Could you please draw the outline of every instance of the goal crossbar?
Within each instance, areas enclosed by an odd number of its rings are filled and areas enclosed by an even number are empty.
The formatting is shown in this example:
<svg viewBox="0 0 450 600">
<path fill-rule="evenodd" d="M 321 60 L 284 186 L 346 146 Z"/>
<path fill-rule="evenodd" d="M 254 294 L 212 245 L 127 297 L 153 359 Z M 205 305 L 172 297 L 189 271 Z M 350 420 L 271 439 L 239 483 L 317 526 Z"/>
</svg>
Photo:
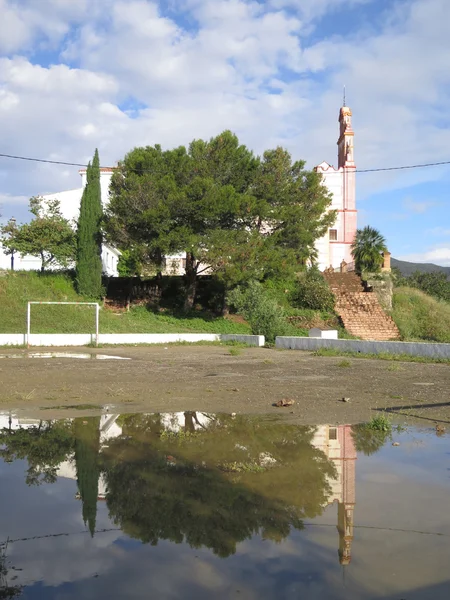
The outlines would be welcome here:
<svg viewBox="0 0 450 600">
<path fill-rule="evenodd" d="M 77 302 L 37 301 L 29 301 L 27 304 L 27 346 L 30 347 L 31 323 L 31 305 L 73 305 L 94 306 L 96 307 L 95 314 L 95 332 L 96 346 L 98 346 L 99 340 L 99 313 L 100 307 L 98 303 L 94 302 Z"/>
</svg>

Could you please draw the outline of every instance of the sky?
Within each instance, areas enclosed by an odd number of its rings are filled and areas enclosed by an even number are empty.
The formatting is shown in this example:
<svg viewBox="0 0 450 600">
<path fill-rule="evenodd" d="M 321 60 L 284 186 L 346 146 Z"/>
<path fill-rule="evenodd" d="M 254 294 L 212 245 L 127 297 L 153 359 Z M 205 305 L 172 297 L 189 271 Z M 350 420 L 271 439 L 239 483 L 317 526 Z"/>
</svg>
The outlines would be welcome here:
<svg viewBox="0 0 450 600">
<path fill-rule="evenodd" d="M 102 166 L 112 166 L 134 147 L 158 144 L 169 148 L 230 129 L 257 154 L 279 145 L 287 148 L 295 159 L 306 160 L 309 169 L 323 161 L 337 164 L 338 116 L 345 84 L 347 103 L 352 109 L 355 134 L 355 161 L 359 170 L 450 161 L 450 1 L 444 0 L 139 0 L 0 0 L 0 153 L 86 164 L 98 146 Z M 450 265 L 450 164 L 420 169 L 357 174 L 358 226 L 370 225 L 382 231 L 395 258 Z M 27 220 L 27 202 L 31 196 L 78 188 L 81 181 L 77 168 L 18 161 L 0 157 L 0 213 L 4 222 L 14 215 L 19 222 Z"/>
</svg>

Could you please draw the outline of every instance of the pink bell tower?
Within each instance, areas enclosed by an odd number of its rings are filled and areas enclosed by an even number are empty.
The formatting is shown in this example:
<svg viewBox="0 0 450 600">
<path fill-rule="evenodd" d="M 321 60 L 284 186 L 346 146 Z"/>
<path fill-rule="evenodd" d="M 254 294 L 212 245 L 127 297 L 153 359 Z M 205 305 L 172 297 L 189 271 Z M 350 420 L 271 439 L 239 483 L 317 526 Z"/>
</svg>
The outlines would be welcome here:
<svg viewBox="0 0 450 600">
<path fill-rule="evenodd" d="M 345 105 L 345 94 L 344 103 L 339 112 L 339 121 L 340 129 L 338 143 L 338 165 L 336 169 L 325 161 L 314 169 L 322 175 L 324 184 L 329 190 L 332 195 L 332 203 L 330 209 L 337 211 L 337 217 L 335 222 L 324 237 L 319 240 L 316 245 L 318 256 L 318 265 L 321 270 L 329 267 L 338 268 L 343 260 L 347 263 L 352 263 L 351 246 L 355 237 L 357 226 L 356 193 L 356 166 L 354 160 L 354 133 L 352 125 L 352 110 Z"/>
<path fill-rule="evenodd" d="M 354 160 L 354 133 L 352 125 L 352 113 L 350 108 L 343 106 L 340 110 L 339 118 L 340 128 L 340 136 L 338 142 L 338 169 L 343 171 L 342 192 L 342 206 L 340 209 L 342 212 L 342 241 L 346 245 L 344 259 L 347 263 L 353 261 L 350 247 L 354 240 L 357 226 L 356 195 L 356 166 Z"/>
</svg>

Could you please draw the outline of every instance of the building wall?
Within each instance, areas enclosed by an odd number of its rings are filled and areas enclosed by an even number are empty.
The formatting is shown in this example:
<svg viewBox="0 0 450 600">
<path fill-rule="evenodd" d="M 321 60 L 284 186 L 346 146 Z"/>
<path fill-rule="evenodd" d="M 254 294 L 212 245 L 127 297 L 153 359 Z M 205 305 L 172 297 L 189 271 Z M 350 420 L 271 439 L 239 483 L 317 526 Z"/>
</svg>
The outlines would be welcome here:
<svg viewBox="0 0 450 600">
<path fill-rule="evenodd" d="M 86 170 L 81 170 L 80 172 L 82 183 L 82 187 L 76 189 L 45 195 L 43 197 L 44 201 L 58 199 L 60 202 L 60 207 L 62 215 L 71 222 L 75 229 L 78 219 L 82 195 L 86 182 Z M 118 276 L 118 272 L 117 267 L 120 255 L 120 251 L 105 244 L 102 247 L 102 264 L 103 272 L 112 277 Z M 14 261 L 14 270 L 40 270 L 42 264 L 40 258 L 28 255 L 21 257 L 20 254 L 15 254 Z M 103 169 L 100 174 L 101 194 L 102 202 L 104 209 L 107 205 L 109 200 L 109 189 L 111 178 L 113 173 L 113 169 Z M 11 269 L 11 257 L 3 252 L 1 242 L 0 243 L 0 269 Z"/>
</svg>

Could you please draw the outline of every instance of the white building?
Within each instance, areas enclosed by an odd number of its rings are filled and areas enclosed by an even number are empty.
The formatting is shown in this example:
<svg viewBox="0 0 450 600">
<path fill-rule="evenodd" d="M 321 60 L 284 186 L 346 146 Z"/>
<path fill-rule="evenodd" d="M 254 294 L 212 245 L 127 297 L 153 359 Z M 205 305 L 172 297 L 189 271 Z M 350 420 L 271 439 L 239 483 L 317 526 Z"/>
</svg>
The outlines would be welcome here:
<svg viewBox="0 0 450 600">
<path fill-rule="evenodd" d="M 83 169 L 79 171 L 82 180 L 82 184 L 80 188 L 42 196 L 44 200 L 49 200 L 58 199 L 63 216 L 75 225 L 78 219 L 82 194 L 86 183 L 87 170 Z M 107 276 L 118 276 L 117 264 L 121 253 L 118 249 L 112 247 L 107 244 L 102 244 L 102 261 L 103 271 Z M 41 270 L 41 260 L 37 257 L 26 255 L 22 257 L 17 252 L 14 256 L 14 270 Z M 113 169 L 109 168 L 100 168 L 101 195 L 102 203 L 104 207 L 108 204 L 109 198 L 109 188 Z M 11 256 L 5 254 L 0 241 L 0 269 L 11 269 Z"/>
</svg>

